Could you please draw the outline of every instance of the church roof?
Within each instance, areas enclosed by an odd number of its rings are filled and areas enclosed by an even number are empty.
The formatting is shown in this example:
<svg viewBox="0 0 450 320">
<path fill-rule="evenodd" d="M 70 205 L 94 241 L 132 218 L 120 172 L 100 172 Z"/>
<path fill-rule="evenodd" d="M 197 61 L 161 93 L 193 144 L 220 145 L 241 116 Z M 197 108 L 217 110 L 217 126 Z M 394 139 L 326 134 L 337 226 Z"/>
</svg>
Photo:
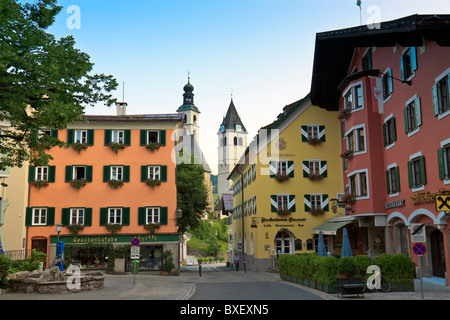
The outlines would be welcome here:
<svg viewBox="0 0 450 320">
<path fill-rule="evenodd" d="M 247 131 L 240 118 L 237 111 L 233 101 L 232 98 L 229 107 L 221 125 L 222 126 L 223 125 L 226 131 L 228 129 L 235 130 L 235 126 L 236 124 L 241 125 L 243 132 L 247 133 Z"/>
</svg>

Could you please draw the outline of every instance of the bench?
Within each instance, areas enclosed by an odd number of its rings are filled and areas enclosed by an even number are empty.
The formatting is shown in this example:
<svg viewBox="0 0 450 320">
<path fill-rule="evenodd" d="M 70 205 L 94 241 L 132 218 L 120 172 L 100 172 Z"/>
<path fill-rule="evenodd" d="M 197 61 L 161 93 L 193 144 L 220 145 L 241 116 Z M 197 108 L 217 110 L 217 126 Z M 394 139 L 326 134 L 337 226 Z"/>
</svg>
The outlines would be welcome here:
<svg viewBox="0 0 450 320">
<path fill-rule="evenodd" d="M 340 293 L 341 297 L 345 294 L 355 294 L 359 296 L 361 293 L 364 297 L 364 292 L 366 285 L 364 282 L 362 277 L 351 277 L 347 278 L 336 278 L 336 283 L 337 293 L 338 297 Z"/>
</svg>

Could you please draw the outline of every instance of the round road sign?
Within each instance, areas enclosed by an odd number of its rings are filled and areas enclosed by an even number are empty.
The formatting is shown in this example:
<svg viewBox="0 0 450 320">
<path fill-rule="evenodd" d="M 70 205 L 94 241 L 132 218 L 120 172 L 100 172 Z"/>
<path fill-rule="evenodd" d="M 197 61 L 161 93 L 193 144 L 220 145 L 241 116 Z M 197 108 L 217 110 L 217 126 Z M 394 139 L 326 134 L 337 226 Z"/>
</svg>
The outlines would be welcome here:
<svg viewBox="0 0 450 320">
<path fill-rule="evenodd" d="M 134 246 L 139 246 L 140 242 L 141 241 L 137 238 L 133 238 L 131 242 L 131 245 Z"/>
<path fill-rule="evenodd" d="M 422 243 L 415 243 L 412 248 L 414 253 L 419 256 L 425 255 L 426 251 L 426 246 Z"/>
</svg>

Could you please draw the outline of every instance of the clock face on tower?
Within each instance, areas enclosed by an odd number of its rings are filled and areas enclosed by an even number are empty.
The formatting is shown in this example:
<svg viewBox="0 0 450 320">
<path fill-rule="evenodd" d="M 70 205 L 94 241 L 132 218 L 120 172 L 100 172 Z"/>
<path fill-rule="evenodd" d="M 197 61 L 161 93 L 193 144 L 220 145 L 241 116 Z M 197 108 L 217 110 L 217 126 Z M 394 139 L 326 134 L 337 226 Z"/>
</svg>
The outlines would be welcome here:
<svg viewBox="0 0 450 320">
<path fill-rule="evenodd" d="M 225 132 L 225 128 L 224 125 L 221 125 L 220 128 L 220 132 L 224 133 Z"/>
<path fill-rule="evenodd" d="M 237 132 L 241 132 L 242 130 L 242 129 L 241 125 L 237 124 L 235 126 L 235 131 Z"/>
</svg>

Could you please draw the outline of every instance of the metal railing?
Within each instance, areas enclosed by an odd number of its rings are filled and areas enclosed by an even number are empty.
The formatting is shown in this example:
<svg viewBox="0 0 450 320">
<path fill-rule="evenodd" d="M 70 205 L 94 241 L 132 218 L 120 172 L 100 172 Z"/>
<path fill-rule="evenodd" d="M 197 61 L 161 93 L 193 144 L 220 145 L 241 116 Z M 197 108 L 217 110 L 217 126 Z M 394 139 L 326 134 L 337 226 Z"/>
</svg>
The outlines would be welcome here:
<svg viewBox="0 0 450 320">
<path fill-rule="evenodd" d="M 20 250 L 1 251 L 0 254 L 6 257 L 11 260 L 22 260 L 29 256 L 31 256 L 31 249 L 25 250 L 26 249 Z"/>
<path fill-rule="evenodd" d="M 270 255 L 269 258 L 269 268 L 276 270 L 280 269 L 278 267 L 278 256 L 276 255 Z"/>
</svg>

